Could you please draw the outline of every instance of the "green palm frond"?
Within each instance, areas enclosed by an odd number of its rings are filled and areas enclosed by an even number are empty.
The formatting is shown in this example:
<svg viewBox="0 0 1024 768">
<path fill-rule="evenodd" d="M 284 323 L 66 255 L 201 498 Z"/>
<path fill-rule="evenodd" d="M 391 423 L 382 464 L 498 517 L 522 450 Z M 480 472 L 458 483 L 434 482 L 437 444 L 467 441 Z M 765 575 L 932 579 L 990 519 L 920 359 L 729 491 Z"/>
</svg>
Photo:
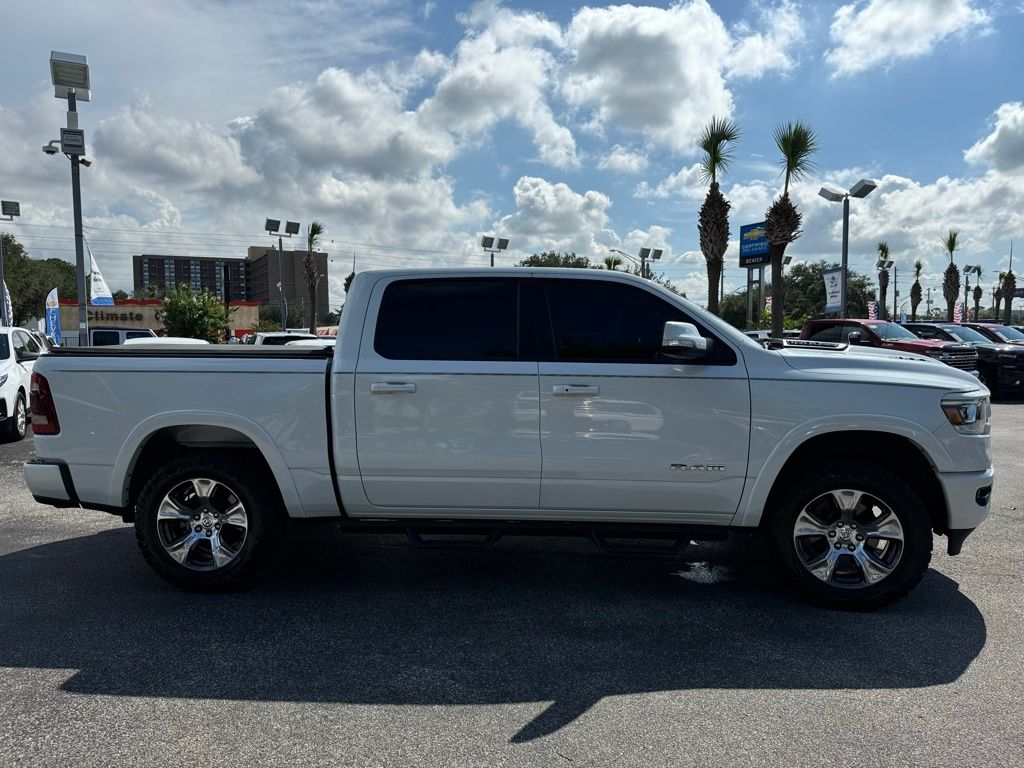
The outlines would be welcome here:
<svg viewBox="0 0 1024 768">
<path fill-rule="evenodd" d="M 318 250 L 322 237 L 326 232 L 325 226 L 318 220 L 314 220 L 307 228 L 307 251 L 311 252 Z"/>
<path fill-rule="evenodd" d="M 889 247 L 886 241 L 880 241 L 877 246 L 878 255 L 881 260 L 889 260 Z"/>
<path fill-rule="evenodd" d="M 923 264 L 920 260 L 916 260 L 914 264 L 914 272 L 915 280 L 919 279 L 922 273 L 923 269 Z"/>
<path fill-rule="evenodd" d="M 942 240 L 943 246 L 947 252 L 951 263 L 952 265 L 954 253 L 959 247 L 959 232 L 957 229 L 951 228 Z"/>
<path fill-rule="evenodd" d="M 816 167 L 812 157 L 819 148 L 819 141 L 814 129 L 802 121 L 798 120 L 778 125 L 773 132 L 774 141 L 782 157 L 780 162 L 784 175 L 784 194 L 788 194 L 790 181 L 798 181 L 810 175 Z"/>
<path fill-rule="evenodd" d="M 733 152 L 730 145 L 739 140 L 740 132 L 737 123 L 732 119 L 713 117 L 708 125 L 704 128 L 698 140 L 699 147 L 705 153 L 701 163 L 701 175 L 704 181 L 716 182 L 718 174 L 728 168 L 733 159 Z"/>
</svg>

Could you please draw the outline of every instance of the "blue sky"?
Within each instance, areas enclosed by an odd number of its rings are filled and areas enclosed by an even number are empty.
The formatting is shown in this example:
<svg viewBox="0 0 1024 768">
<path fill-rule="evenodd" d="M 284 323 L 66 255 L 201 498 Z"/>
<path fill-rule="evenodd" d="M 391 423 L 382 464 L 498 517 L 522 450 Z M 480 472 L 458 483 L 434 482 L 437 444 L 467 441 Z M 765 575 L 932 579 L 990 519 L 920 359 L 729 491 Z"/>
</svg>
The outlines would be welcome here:
<svg viewBox="0 0 1024 768">
<path fill-rule="evenodd" d="M 779 121 L 800 118 L 815 126 L 821 142 L 816 175 L 793 191 L 805 218 L 805 234 L 790 250 L 798 261 L 838 254 L 840 208 L 815 196 L 822 182 L 848 186 L 864 175 L 880 180 L 879 191 L 852 206 L 852 266 L 868 272 L 877 240 L 886 239 L 904 275 L 917 257 L 925 261 L 924 285 L 937 285 L 945 263 L 938 240 L 950 226 L 960 228 L 966 246 L 957 263 L 982 263 L 988 289 L 994 269 L 1004 268 L 1011 237 L 1024 241 L 1024 118 L 1019 73 L 1024 70 L 1024 14 L 1020 3 L 953 0 L 690 2 L 627 6 L 513 2 L 402 2 L 398 0 L 159 2 L 56 0 L 7 12 L 0 81 L 0 196 L 21 200 L 24 214 L 15 231 L 36 256 L 72 257 L 67 163 L 43 156 L 38 147 L 58 134 L 63 109 L 47 87 L 49 49 L 86 53 L 93 73 L 93 101 L 80 110 L 95 164 L 82 177 L 87 235 L 112 287 L 130 288 L 130 254 L 139 252 L 237 256 L 257 242 L 265 215 L 325 221 L 332 256 L 332 305 L 342 302 L 341 282 L 354 253 L 358 267 L 482 264 L 478 235 L 496 231 L 512 238 L 513 258 L 542 249 L 574 250 L 600 261 L 611 246 L 633 252 L 643 244 L 667 249 L 663 272 L 699 302 L 706 296 L 695 217 L 705 190 L 695 170 L 694 138 L 712 114 L 733 116 L 744 131 L 722 189 L 733 203 L 732 227 L 758 220 L 780 186 L 771 131 Z M 732 247 L 726 287 L 742 285 Z"/>
</svg>

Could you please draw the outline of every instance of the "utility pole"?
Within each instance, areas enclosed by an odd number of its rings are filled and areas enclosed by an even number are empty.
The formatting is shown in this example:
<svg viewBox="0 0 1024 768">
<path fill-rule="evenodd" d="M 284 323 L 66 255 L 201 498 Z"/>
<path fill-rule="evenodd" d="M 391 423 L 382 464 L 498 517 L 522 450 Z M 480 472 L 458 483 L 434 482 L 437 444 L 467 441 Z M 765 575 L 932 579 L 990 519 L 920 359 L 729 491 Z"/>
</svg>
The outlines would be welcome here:
<svg viewBox="0 0 1024 768">
<path fill-rule="evenodd" d="M 893 269 L 893 285 L 894 289 L 893 302 L 893 322 L 899 322 L 898 299 L 899 295 L 898 284 L 897 268 L 894 264 Z"/>
<path fill-rule="evenodd" d="M 932 288 L 930 287 L 926 289 L 927 294 L 926 307 L 926 315 L 929 319 L 931 316 L 931 309 L 932 305 L 931 296 Z"/>
</svg>

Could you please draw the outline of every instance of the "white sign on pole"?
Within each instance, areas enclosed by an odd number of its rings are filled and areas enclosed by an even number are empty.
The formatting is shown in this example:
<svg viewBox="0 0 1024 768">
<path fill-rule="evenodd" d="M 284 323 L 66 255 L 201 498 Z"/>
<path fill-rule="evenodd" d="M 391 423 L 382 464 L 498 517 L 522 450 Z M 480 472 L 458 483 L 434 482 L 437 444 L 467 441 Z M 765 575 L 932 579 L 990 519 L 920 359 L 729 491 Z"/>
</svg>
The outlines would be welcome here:
<svg viewBox="0 0 1024 768">
<path fill-rule="evenodd" d="M 836 313 L 841 311 L 842 303 L 842 288 L 843 272 L 842 268 L 836 268 L 823 271 L 823 278 L 825 286 L 825 307 L 824 311 L 827 313 Z"/>
</svg>

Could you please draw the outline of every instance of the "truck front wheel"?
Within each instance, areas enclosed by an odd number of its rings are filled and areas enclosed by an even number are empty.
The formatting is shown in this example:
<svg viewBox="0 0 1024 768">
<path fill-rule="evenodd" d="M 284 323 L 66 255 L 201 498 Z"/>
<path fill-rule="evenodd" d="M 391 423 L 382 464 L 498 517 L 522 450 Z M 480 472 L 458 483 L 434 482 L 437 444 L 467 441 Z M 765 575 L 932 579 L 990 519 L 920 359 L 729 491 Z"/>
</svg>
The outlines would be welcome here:
<svg viewBox="0 0 1024 768">
<path fill-rule="evenodd" d="M 251 574 L 280 516 L 267 483 L 236 457 L 202 451 L 181 457 L 168 464 L 146 482 L 138 498 L 135 521 L 136 536 L 143 555 L 158 574 L 175 585 L 189 589 L 216 589 L 235 584 Z"/>
<path fill-rule="evenodd" d="M 903 597 L 921 580 L 929 564 L 932 547 L 931 524 L 922 499 L 904 479 L 879 464 L 839 460 L 811 469 L 783 494 L 769 522 L 774 548 L 798 585 L 812 597 L 835 607 L 878 608 Z"/>
</svg>

